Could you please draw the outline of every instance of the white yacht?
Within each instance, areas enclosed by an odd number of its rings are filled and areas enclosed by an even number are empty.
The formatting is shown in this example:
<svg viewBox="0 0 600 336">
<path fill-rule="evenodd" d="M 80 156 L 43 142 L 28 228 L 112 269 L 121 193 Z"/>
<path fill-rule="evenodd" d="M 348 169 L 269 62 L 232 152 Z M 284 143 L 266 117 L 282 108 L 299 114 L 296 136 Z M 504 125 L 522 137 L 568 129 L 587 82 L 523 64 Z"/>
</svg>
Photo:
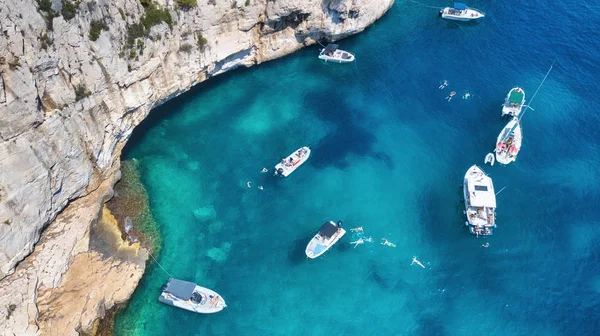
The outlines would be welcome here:
<svg viewBox="0 0 600 336">
<path fill-rule="evenodd" d="M 311 240 L 308 244 L 305 251 L 307 257 L 313 259 L 318 257 L 323 254 L 341 238 L 345 235 L 346 231 L 341 227 L 342 223 L 340 220 L 337 224 L 332 221 L 328 221 L 321 227 L 319 231 Z"/>
<path fill-rule="evenodd" d="M 296 170 L 299 167 L 309 158 L 311 152 L 310 148 L 305 146 L 297 150 L 284 159 L 279 163 L 275 167 L 275 175 L 281 175 L 286 177 Z"/>
<path fill-rule="evenodd" d="M 356 56 L 346 51 L 338 49 L 338 44 L 329 44 L 323 49 L 322 49 L 319 55 L 319 59 L 325 60 L 326 62 L 345 63 L 349 63 L 354 61 Z"/>
<path fill-rule="evenodd" d="M 225 308 L 226 304 L 223 298 L 215 292 L 209 289 L 199 286 L 194 283 L 184 281 L 173 278 L 170 278 L 166 285 L 163 286 L 161 295 L 158 297 L 159 301 L 166 304 L 198 313 L 207 314 L 219 312 Z"/>
<path fill-rule="evenodd" d="M 469 230 L 472 234 L 481 235 L 493 235 L 493 230 L 496 226 L 495 221 L 496 197 L 492 181 L 490 177 L 486 175 L 484 171 L 476 165 L 472 165 L 465 174 L 463 186 L 466 220 L 465 225 L 469 226 Z"/>
<path fill-rule="evenodd" d="M 502 110 L 502 116 L 509 116 L 518 117 L 523 107 L 525 100 L 525 94 L 524 90 L 518 87 L 515 87 L 510 90 L 505 99 Z"/>
<path fill-rule="evenodd" d="M 520 125 L 519 118 L 514 117 L 503 129 L 498 136 L 495 151 L 496 161 L 502 164 L 508 164 L 515 161 L 520 150 L 522 142 L 522 131 Z"/>
<path fill-rule="evenodd" d="M 446 7 L 440 11 L 440 16 L 445 19 L 461 21 L 469 21 L 478 19 L 483 17 L 486 15 L 478 9 L 467 7 L 465 3 L 455 2 L 453 7 Z"/>
</svg>

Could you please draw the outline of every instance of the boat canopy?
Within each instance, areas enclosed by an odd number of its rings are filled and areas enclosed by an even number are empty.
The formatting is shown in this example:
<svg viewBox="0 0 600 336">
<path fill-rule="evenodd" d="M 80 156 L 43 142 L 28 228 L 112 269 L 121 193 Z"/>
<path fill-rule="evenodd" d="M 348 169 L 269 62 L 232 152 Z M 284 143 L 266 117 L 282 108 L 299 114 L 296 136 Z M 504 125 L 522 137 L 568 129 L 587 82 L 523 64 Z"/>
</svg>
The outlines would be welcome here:
<svg viewBox="0 0 600 336">
<path fill-rule="evenodd" d="M 330 238 L 336 233 L 338 229 L 336 225 L 331 222 L 327 222 L 321 227 L 319 232 L 321 236 L 326 236 L 324 237 Z"/>
<path fill-rule="evenodd" d="M 516 90 L 512 90 L 510 95 L 509 98 L 509 102 L 517 104 L 522 104 L 524 96 L 525 95 L 521 92 Z"/>
<path fill-rule="evenodd" d="M 331 52 L 335 52 L 333 51 L 337 50 L 338 46 L 337 44 L 329 44 L 325 47 L 324 52 L 326 53 Z"/>
<path fill-rule="evenodd" d="M 463 10 L 467 9 L 467 7 L 465 3 L 455 2 L 454 5 L 454 9 L 459 10 Z"/>
<path fill-rule="evenodd" d="M 178 280 L 174 278 L 170 278 L 165 291 L 181 299 L 188 300 L 192 295 L 196 286 L 196 284 L 189 282 Z"/>
<path fill-rule="evenodd" d="M 469 197 L 471 206 L 480 207 L 487 207 L 496 208 L 496 199 L 492 183 L 490 178 L 487 176 L 478 181 L 469 183 Z"/>
</svg>

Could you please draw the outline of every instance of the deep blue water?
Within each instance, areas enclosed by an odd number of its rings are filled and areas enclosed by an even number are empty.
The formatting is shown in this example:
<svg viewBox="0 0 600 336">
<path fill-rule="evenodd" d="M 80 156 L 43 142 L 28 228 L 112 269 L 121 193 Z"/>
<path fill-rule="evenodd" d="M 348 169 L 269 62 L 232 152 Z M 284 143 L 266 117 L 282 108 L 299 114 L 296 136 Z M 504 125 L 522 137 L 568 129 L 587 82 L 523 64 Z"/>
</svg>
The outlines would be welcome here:
<svg viewBox="0 0 600 336">
<path fill-rule="evenodd" d="M 600 187 L 600 122 L 598 90 L 600 75 L 600 7 L 591 1 L 565 3 L 535 0 L 521 3 L 474 1 L 468 4 L 484 10 L 487 15 L 480 23 L 459 25 L 438 19 L 436 10 L 399 0 L 385 17 L 363 33 L 340 42 L 341 47 L 356 53 L 356 64 L 338 65 L 319 63 L 315 46 L 282 59 L 219 76 L 156 109 L 133 135 L 124 159 L 138 159 L 164 242 L 159 260 L 174 276 L 215 289 L 227 300 L 228 308 L 219 314 L 202 316 L 163 305 L 157 301 L 160 287 L 169 277 L 152 263 L 126 310 L 117 318 L 117 335 L 596 335 L 600 333 Z M 484 239 L 470 235 L 465 227 L 459 186 L 466 171 L 473 163 L 481 165 L 505 122 L 500 117 L 502 100 L 512 86 L 522 86 L 530 100 L 553 60 L 555 66 L 522 121 L 524 143 L 516 163 L 484 168 L 493 179 L 497 191 L 506 187 L 497 197 L 497 227 L 494 236 Z M 343 220 L 346 228 L 362 225 L 375 242 L 352 248 L 350 234 L 318 260 L 305 260 L 304 248 L 321 224 L 327 220 Z M 259 173 L 263 167 L 272 168 L 282 157 L 306 144 L 314 151 L 308 162 L 285 180 Z M 418 256 L 427 269 L 411 265 L 411 257 Z M 398 246 L 394 248 L 379 244 L 383 236 Z M 452 89 L 459 94 L 449 103 L 444 99 Z M 443 79 L 451 83 L 444 91 L 437 88 Z M 466 101 L 460 98 L 467 89 L 473 96 Z M 443 6 L 448 2 L 433 0 L 430 5 Z"/>
</svg>

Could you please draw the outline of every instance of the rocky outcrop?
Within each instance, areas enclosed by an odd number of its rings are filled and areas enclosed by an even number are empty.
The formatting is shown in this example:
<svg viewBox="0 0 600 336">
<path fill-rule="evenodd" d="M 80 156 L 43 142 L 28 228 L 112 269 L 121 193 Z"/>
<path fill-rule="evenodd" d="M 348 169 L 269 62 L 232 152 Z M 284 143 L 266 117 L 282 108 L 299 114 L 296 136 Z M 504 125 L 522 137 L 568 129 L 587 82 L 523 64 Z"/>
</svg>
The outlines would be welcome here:
<svg viewBox="0 0 600 336">
<path fill-rule="evenodd" d="M 192 8 L 179 8 L 176 0 L 143 1 L 146 7 L 138 0 L 0 0 L 0 171 L 0 279 L 0 329 L 9 334 L 64 333 L 91 332 L 94 320 L 114 304 L 126 299 L 141 276 L 138 265 L 143 258 L 112 259 L 95 250 L 90 241 L 104 201 L 118 175 L 120 152 L 135 126 L 141 122 L 152 108 L 212 76 L 243 66 L 250 66 L 288 54 L 321 38 L 338 39 L 361 31 L 382 15 L 394 0 L 200 0 Z M 110 275 L 117 284 L 119 275 L 130 280 L 120 293 L 88 279 Z M 88 259 L 96 271 L 81 267 Z M 69 314 L 70 321 L 66 324 L 58 321 Z"/>
</svg>

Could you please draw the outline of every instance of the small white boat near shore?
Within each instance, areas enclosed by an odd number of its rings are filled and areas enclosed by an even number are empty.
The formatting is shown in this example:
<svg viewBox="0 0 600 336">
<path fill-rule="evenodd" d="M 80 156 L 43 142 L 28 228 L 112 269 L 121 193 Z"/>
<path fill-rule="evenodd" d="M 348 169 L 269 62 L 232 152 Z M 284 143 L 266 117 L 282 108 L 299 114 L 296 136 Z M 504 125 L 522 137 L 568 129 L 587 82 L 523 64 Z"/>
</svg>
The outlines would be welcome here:
<svg viewBox="0 0 600 336">
<path fill-rule="evenodd" d="M 275 175 L 281 175 L 285 177 L 289 176 L 293 172 L 305 162 L 306 162 L 310 155 L 311 151 L 309 147 L 305 146 L 297 150 L 284 159 L 279 163 L 275 167 Z"/>
<path fill-rule="evenodd" d="M 498 136 L 495 151 L 496 161 L 502 164 L 508 164 L 515 161 L 520 150 L 522 142 L 522 132 L 519 120 L 518 118 L 513 118 L 503 129 Z"/>
<path fill-rule="evenodd" d="M 469 230 L 472 234 L 488 236 L 493 234 L 493 230 L 496 226 L 495 221 L 496 197 L 492 180 L 483 170 L 476 165 L 474 165 L 467 170 L 464 179 L 463 186 L 466 220 L 465 225 L 469 226 Z"/>
<path fill-rule="evenodd" d="M 455 2 L 453 7 L 447 7 L 439 11 L 440 16 L 445 19 L 460 21 L 467 21 L 476 20 L 485 16 L 483 12 L 478 9 L 467 7 L 465 3 Z"/>
<path fill-rule="evenodd" d="M 212 290 L 202 287 L 190 282 L 179 280 L 171 277 L 168 282 L 163 286 L 161 295 L 158 298 L 160 302 L 190 311 L 198 313 L 207 314 L 219 312 L 225 308 L 226 304 L 223 298 L 218 294 Z"/>
<path fill-rule="evenodd" d="M 329 221 L 322 225 L 319 231 L 311 240 L 308 244 L 305 251 L 307 257 L 313 259 L 318 257 L 323 254 L 341 238 L 345 235 L 346 231 L 341 227 L 342 223 L 340 220 L 337 224 L 332 221 Z"/>
<path fill-rule="evenodd" d="M 342 63 L 349 63 L 355 61 L 355 56 L 352 54 L 346 51 L 338 49 L 338 44 L 329 44 L 324 48 L 322 49 L 319 55 L 319 59 L 323 60 L 327 62 Z"/>
<path fill-rule="evenodd" d="M 518 87 L 515 87 L 510 90 L 505 99 L 502 110 L 502 117 L 509 116 L 518 117 L 522 110 L 525 100 L 525 94 L 524 90 Z"/>
</svg>

